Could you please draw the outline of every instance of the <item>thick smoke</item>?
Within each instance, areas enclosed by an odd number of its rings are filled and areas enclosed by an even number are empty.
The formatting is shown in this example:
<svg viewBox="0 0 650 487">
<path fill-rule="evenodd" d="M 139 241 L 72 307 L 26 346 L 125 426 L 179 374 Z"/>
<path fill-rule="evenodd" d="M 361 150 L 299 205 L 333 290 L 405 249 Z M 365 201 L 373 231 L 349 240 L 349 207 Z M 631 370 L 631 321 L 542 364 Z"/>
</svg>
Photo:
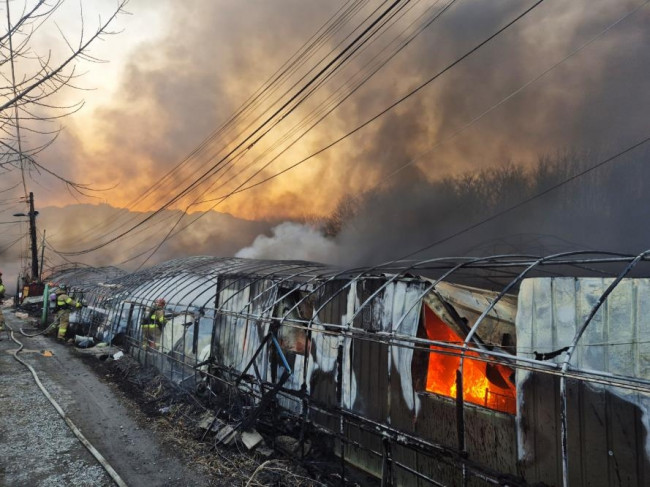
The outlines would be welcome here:
<svg viewBox="0 0 650 487">
<path fill-rule="evenodd" d="M 647 136 L 650 93 L 647 89 L 650 60 L 650 9 L 643 8 L 457 136 L 457 131 L 639 5 L 639 1 L 581 0 L 573 2 L 545 2 L 512 28 L 382 118 L 319 157 L 269 183 L 230 200 L 218 208 L 241 218 L 265 220 L 256 228 L 217 230 L 220 226 L 204 219 L 163 246 L 155 258 L 202 253 L 231 255 L 246 247 L 247 256 L 276 257 L 287 255 L 347 265 L 376 262 L 404 255 L 464 228 L 544 187 L 545 179 L 537 160 L 548 156 L 555 165 L 550 178 L 555 181 Z M 340 6 L 324 2 L 299 0 L 236 2 L 187 1 L 159 3 L 165 35 L 132 49 L 113 100 L 92 114 L 91 130 L 84 132 L 75 118 L 54 152 L 42 154 L 54 168 L 62 166 L 83 180 L 107 186 L 118 179 L 122 184 L 101 196 L 118 206 L 153 185 L 165 196 L 181 187 L 191 171 L 164 185 L 160 177 L 218 126 Z M 638 223 L 645 217 L 643 162 L 648 158 L 637 151 L 611 169 L 602 170 L 484 226 L 438 246 L 425 255 L 479 253 L 511 249 L 543 251 L 577 246 L 621 250 L 643 249 L 650 240 Z M 270 171 L 290 164 L 350 130 L 459 57 L 527 7 L 514 0 L 491 2 L 459 1 Z M 283 225 L 269 235 L 268 229 L 281 220 L 302 222 L 330 216 L 349 197 L 358 202 L 356 208 L 319 237 L 311 226 Z M 49 194 L 50 200 L 63 205 L 65 194 Z M 391 173 L 413 159 L 417 161 L 390 179 Z M 349 74 L 366 59 L 354 58 Z M 153 229 L 156 235 L 165 233 L 164 223 Z M 510 173 L 513 164 L 520 168 L 520 177 Z"/>
<path fill-rule="evenodd" d="M 282 260 L 301 260 L 321 262 L 330 262 L 336 259 L 337 246 L 333 240 L 327 238 L 317 229 L 310 225 L 291 222 L 285 222 L 271 229 L 272 236 L 261 235 L 256 238 L 252 245 L 237 252 L 235 257 L 252 258 L 271 258 Z"/>
<path fill-rule="evenodd" d="M 510 159 L 532 164 L 540 155 L 565 150 L 587 150 L 628 142 L 648 127 L 644 108 L 650 99 L 646 85 L 649 62 L 647 20 L 650 13 L 644 8 L 450 142 L 438 145 L 462 126 L 587 41 L 639 3 L 596 0 L 574 2 L 548 2 L 386 116 L 333 149 L 276 180 L 231 200 L 216 208 L 249 218 L 302 218 L 309 215 L 327 215 L 343 195 L 372 189 L 397 167 L 435 146 L 436 150 L 416 163 L 428 180 L 498 165 Z M 153 184 L 221 123 L 339 7 L 326 2 L 285 0 L 281 2 L 216 2 L 196 1 L 163 3 L 165 36 L 132 50 L 118 90 L 109 104 L 93 113 L 93 136 L 83 146 L 57 158 L 75 166 L 74 174 L 92 175 L 99 184 L 108 185 L 118 178 L 122 183 L 107 197 L 118 205 Z M 270 167 L 266 175 L 286 166 L 359 124 L 459 57 L 526 8 L 517 1 L 481 2 L 474 0 L 458 2 L 285 157 Z M 380 42 L 364 56 L 354 58 L 339 80 L 344 81 L 383 46 Z M 176 189 L 180 177 L 171 185 L 159 184 L 160 193 Z M 304 117 L 314 105 L 308 103 L 295 117 Z M 277 129 L 268 135 L 269 144 L 281 136 Z M 323 98 L 338 84 L 323 86 Z M 333 38 L 330 47 L 342 39 Z"/>
<path fill-rule="evenodd" d="M 540 159 L 534 167 L 510 164 L 497 169 L 462 175 L 436 182 L 428 182 L 422 177 L 354 199 L 353 211 L 341 211 L 342 219 L 325 223 L 319 236 L 309 227 L 295 227 L 293 231 L 309 235 L 309 239 L 286 235 L 281 230 L 286 224 L 274 229 L 274 236 L 259 238 L 239 255 L 261 258 L 281 258 L 292 252 L 301 255 L 308 253 L 312 242 L 317 242 L 316 248 L 330 250 L 318 260 L 344 266 L 377 264 L 410 255 L 416 259 L 450 256 L 511 254 L 544 255 L 575 250 L 602 250 L 635 254 L 650 248 L 650 229 L 644 224 L 650 216 L 647 201 L 650 149 L 638 149 L 553 190 L 559 184 L 607 159 L 610 154 L 566 153 Z M 335 235 L 326 236 L 331 228 L 335 228 Z"/>
</svg>

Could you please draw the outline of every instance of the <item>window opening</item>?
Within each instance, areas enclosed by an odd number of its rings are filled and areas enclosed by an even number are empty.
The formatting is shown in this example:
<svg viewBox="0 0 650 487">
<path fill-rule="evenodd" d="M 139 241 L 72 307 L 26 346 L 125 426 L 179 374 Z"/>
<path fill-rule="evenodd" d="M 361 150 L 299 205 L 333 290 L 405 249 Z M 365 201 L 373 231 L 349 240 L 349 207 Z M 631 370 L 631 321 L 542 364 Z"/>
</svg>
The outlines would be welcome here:
<svg viewBox="0 0 650 487">
<path fill-rule="evenodd" d="M 468 358 L 478 356 L 477 352 L 467 351 L 463 368 L 463 393 L 464 401 L 499 411 L 511 414 L 516 414 L 516 390 L 512 380 L 514 376 L 514 370 L 508 366 L 481 361 Z M 428 363 L 426 379 L 426 391 L 453 398 L 457 396 L 456 373 L 460 364 L 460 357 L 447 354 L 453 350 L 431 344 L 428 356 Z M 424 309 L 425 328 L 427 339 L 461 345 L 463 340 L 425 304 Z"/>
<path fill-rule="evenodd" d="M 314 308 L 313 299 L 309 298 L 302 300 L 306 293 L 297 291 L 289 296 L 279 305 L 275 316 L 280 319 L 288 312 L 289 313 L 282 322 L 277 335 L 280 346 L 284 353 L 291 353 L 304 354 L 307 347 L 307 328 L 305 323 L 312 317 Z M 299 305 L 295 307 L 293 306 L 300 301 Z"/>
</svg>

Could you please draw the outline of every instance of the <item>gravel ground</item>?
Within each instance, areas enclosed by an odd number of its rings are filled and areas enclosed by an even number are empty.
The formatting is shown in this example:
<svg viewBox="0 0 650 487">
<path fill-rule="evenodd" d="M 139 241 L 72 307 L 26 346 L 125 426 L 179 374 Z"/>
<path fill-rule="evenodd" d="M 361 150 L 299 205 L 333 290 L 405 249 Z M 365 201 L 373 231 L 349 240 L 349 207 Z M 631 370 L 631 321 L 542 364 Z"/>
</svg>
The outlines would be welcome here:
<svg viewBox="0 0 650 487">
<path fill-rule="evenodd" d="M 75 436 L 36 385 L 28 369 L 16 361 L 9 352 L 18 348 L 4 333 L 0 345 L 0 424 L 0 459 L 0 486 L 60 486 L 65 485 L 108 486 L 113 484 L 111 479 Z M 21 353 L 21 358 L 37 369 L 42 369 L 50 357 L 44 357 L 39 350 L 30 350 Z M 11 315 L 5 311 L 8 323 L 13 326 L 17 321 L 11 319 Z M 46 388 L 52 386 L 44 375 L 42 380 Z"/>
<path fill-rule="evenodd" d="M 75 354 L 75 350 L 45 337 L 25 338 L 17 330 L 27 324 L 5 309 L 4 314 L 7 322 L 15 331 L 15 337 L 25 345 L 25 350 L 18 355 L 36 370 L 44 386 L 93 445 L 97 448 L 129 486 L 211 486 L 210 479 L 197 468 L 187 465 L 183 452 L 173 451 L 157 433 L 139 422 L 132 412 L 133 406 L 107 385 L 99 381 L 95 375 Z M 8 487 L 19 486 L 83 486 L 94 487 L 114 485 L 109 476 L 73 434 L 37 386 L 27 368 L 16 361 L 10 351 L 19 347 L 3 332 L 0 343 L 0 485 Z M 51 351 L 53 355 L 46 357 L 45 350 Z"/>
</svg>

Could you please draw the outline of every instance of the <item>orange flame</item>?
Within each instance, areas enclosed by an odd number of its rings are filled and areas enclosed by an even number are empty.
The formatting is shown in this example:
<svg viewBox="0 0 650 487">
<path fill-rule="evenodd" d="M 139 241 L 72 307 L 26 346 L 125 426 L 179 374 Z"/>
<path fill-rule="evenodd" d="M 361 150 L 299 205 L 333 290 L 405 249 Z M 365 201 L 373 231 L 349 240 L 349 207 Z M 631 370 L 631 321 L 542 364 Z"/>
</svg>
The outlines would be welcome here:
<svg viewBox="0 0 650 487">
<path fill-rule="evenodd" d="M 464 401 L 476 404 L 500 411 L 512 414 L 516 414 L 516 393 L 515 388 L 508 379 L 514 371 L 510 368 L 499 364 L 491 364 L 466 358 L 479 355 L 475 352 L 469 351 L 466 355 L 463 368 L 463 393 Z M 456 394 L 456 373 L 460 364 L 460 357 L 442 354 L 439 351 L 448 352 L 452 350 L 436 346 L 430 346 L 429 362 L 427 374 L 426 387 L 427 391 L 455 398 Z M 440 319 L 429 307 L 425 305 L 425 324 L 427 337 L 432 340 L 457 344 L 462 344 L 463 340 Z M 493 369 L 488 379 L 487 366 Z"/>
</svg>

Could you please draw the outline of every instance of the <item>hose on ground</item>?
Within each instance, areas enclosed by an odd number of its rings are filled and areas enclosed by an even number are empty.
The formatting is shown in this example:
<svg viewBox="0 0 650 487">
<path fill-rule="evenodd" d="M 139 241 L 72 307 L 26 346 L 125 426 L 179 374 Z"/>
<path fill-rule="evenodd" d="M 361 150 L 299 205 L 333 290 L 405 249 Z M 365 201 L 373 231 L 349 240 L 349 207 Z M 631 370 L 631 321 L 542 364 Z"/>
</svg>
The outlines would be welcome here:
<svg viewBox="0 0 650 487">
<path fill-rule="evenodd" d="M 58 326 L 58 319 L 55 319 L 47 328 L 43 330 L 36 333 L 32 334 L 25 333 L 22 327 L 19 330 L 22 335 L 28 337 L 34 337 L 45 334 L 57 326 Z"/>
<path fill-rule="evenodd" d="M 31 365 L 18 358 L 18 354 L 25 346 L 14 337 L 14 331 L 6 322 L 5 324 L 10 332 L 11 339 L 20 347 L 16 350 L 12 351 L 13 358 L 24 365 L 31 373 L 36 383 L 42 392 L 54 407 L 66 423 L 70 429 L 80 441 L 97 460 L 113 480 L 118 487 L 128 487 L 126 483 L 93 445 L 89 442 L 56 401 L 51 396 L 47 390 L 42 384 L 36 372 Z"/>
</svg>

